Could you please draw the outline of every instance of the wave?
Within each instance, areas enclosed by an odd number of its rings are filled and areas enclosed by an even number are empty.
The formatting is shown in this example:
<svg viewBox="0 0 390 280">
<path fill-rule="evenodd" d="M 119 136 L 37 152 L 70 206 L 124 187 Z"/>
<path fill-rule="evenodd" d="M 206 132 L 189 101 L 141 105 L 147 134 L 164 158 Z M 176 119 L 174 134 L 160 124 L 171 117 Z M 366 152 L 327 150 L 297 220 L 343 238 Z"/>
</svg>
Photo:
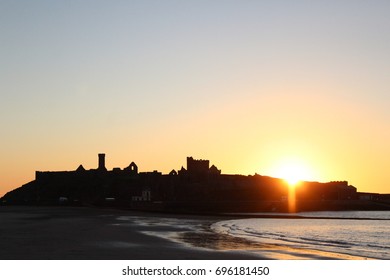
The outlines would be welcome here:
<svg viewBox="0 0 390 280">
<path fill-rule="evenodd" d="M 350 220 L 350 221 L 333 220 L 303 219 L 294 220 L 288 219 L 269 219 L 253 218 L 251 219 L 232 220 L 215 223 L 211 226 L 212 230 L 221 233 L 243 238 L 249 239 L 256 242 L 273 244 L 278 245 L 287 245 L 293 247 L 297 247 L 342 253 L 352 254 L 358 256 L 383 259 L 390 259 L 390 241 L 388 237 L 390 233 L 390 221 L 383 221 L 380 223 L 373 221 Z"/>
</svg>

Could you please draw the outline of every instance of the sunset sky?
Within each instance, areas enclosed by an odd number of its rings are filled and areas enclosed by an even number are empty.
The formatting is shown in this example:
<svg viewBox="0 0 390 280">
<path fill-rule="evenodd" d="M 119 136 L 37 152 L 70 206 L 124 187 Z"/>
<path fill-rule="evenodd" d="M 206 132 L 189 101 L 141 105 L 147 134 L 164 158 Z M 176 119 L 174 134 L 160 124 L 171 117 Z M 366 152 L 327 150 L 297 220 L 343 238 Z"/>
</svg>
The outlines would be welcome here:
<svg viewBox="0 0 390 280">
<path fill-rule="evenodd" d="M 320 181 L 347 180 L 360 191 L 390 193 L 390 1 L 331 0 L 323 1 L 256 1 L 252 0 L 136 1 L 30 1 L 0 0 L 0 122 L 1 134 L 0 157 L 0 195 L 34 179 L 35 170 L 75 170 L 81 163 L 86 169 L 97 168 L 97 153 L 106 153 L 106 168 L 127 167 L 134 160 L 141 171 L 159 170 L 165 173 L 185 166 L 187 155 L 199 159 L 208 159 L 226 174 L 254 174 L 283 176 L 284 169 L 302 170 L 302 179 Z"/>
</svg>

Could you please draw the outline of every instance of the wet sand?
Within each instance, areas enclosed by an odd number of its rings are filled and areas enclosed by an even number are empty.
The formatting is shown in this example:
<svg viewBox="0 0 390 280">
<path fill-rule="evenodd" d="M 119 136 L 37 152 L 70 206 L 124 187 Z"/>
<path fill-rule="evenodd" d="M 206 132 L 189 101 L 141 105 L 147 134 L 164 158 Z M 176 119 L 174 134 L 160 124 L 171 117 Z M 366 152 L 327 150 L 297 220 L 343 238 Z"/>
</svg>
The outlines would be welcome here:
<svg viewBox="0 0 390 280">
<path fill-rule="evenodd" d="M 218 234 L 210 230 L 210 225 L 216 222 L 228 219 L 227 217 L 166 214 L 137 212 L 124 210 L 80 207 L 8 207 L 0 207 L 0 260 L 7 260 L 69 260 L 97 260 L 101 259 L 114 260 L 142 260 L 155 259 L 174 260 L 179 259 L 183 260 L 236 259 L 292 259 L 362 259 L 352 256 L 316 251 L 310 251 L 287 247 L 256 243 L 222 234 Z"/>
</svg>

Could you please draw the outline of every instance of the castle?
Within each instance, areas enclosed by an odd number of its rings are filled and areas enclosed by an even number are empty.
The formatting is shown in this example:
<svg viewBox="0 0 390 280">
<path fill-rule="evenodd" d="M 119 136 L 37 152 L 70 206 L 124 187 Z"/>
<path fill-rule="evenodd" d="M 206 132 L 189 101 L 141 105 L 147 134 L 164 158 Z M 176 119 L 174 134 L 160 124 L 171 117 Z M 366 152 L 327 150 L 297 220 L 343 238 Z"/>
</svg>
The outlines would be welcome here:
<svg viewBox="0 0 390 280">
<path fill-rule="evenodd" d="M 59 204 L 82 205 L 107 205 L 133 209 L 168 211 L 197 211 L 220 212 L 233 211 L 238 212 L 289 211 L 289 203 L 291 199 L 291 191 L 285 180 L 256 174 L 247 176 L 222 174 L 220 170 L 214 165 L 210 166 L 209 160 L 196 160 L 191 157 L 187 157 L 187 166 L 177 170 L 173 170 L 167 174 L 156 171 L 148 172 L 139 172 L 137 165 L 133 162 L 123 169 L 117 167 L 107 171 L 105 164 L 105 154 L 98 154 L 98 165 L 96 169 L 86 170 L 81 164 L 75 171 L 36 171 L 35 180 L 6 194 L 1 201 L 8 204 L 28 204 L 51 205 Z M 325 183 L 313 182 L 302 182 L 295 188 L 294 199 L 296 203 L 295 211 L 355 209 L 361 207 L 361 202 L 356 188 L 349 185 L 347 181 L 338 181 Z"/>
</svg>

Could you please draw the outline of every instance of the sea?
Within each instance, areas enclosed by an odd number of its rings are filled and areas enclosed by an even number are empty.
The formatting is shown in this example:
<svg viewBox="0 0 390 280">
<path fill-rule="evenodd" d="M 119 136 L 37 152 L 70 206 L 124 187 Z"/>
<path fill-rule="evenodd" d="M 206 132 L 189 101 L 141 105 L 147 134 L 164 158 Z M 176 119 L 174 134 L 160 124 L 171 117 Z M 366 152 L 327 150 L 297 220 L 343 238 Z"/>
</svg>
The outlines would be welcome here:
<svg viewBox="0 0 390 280">
<path fill-rule="evenodd" d="M 289 214 L 280 214 L 280 218 L 256 218 L 228 220 L 215 223 L 210 227 L 216 232 L 230 235 L 236 237 L 246 238 L 252 241 L 277 245 L 284 245 L 289 247 L 346 254 L 365 258 L 384 259 L 390 260 L 390 211 L 340 211 L 338 212 L 305 212 L 290 214 L 294 217 L 288 217 Z M 255 213 L 258 215 L 268 215 L 265 213 Z"/>
</svg>

